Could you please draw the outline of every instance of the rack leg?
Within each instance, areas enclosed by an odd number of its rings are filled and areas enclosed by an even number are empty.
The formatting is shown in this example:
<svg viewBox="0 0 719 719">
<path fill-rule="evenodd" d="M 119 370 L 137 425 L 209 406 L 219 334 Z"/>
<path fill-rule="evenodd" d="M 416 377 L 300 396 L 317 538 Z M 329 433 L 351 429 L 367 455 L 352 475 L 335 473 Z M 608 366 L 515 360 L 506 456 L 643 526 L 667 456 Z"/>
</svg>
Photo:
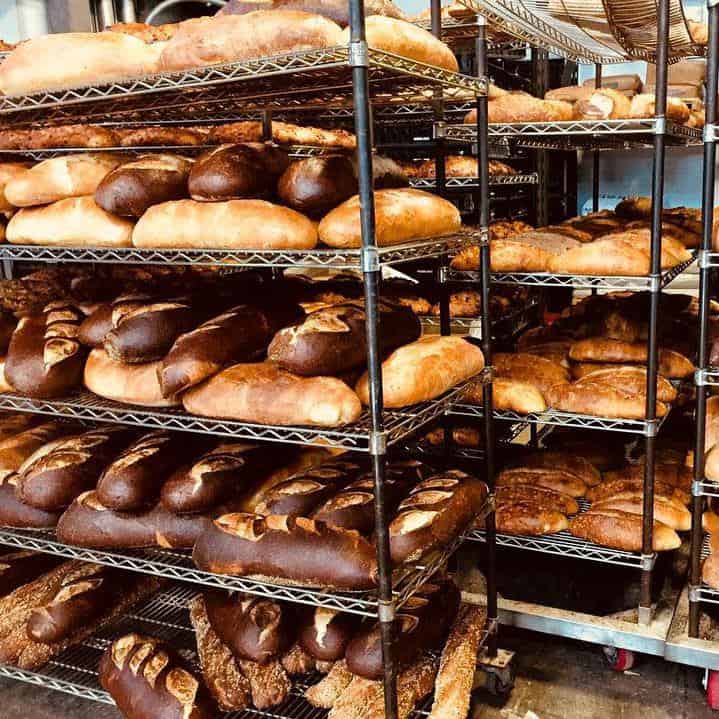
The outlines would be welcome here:
<svg viewBox="0 0 719 719">
<path fill-rule="evenodd" d="M 478 223 L 481 234 L 480 259 L 480 278 L 482 345 L 486 366 L 492 366 L 492 346 L 490 304 L 491 285 L 489 231 L 489 178 L 488 97 L 477 97 L 477 129 L 479 172 L 478 195 L 476 199 L 479 214 Z M 495 515 L 492 511 L 485 520 L 487 548 L 487 617 L 489 622 L 494 622 L 497 618 L 496 557 L 496 542 Z M 495 469 L 495 447 L 492 382 L 485 384 L 483 391 L 483 401 L 484 413 L 486 482 L 493 492 Z M 478 74 L 482 76 L 487 74 L 487 52 L 486 19 L 480 15 L 476 48 Z M 497 632 L 493 632 L 488 643 L 489 656 L 495 656 L 497 651 Z"/>
<path fill-rule="evenodd" d="M 715 182 L 716 142 L 714 128 L 717 122 L 717 93 L 719 89 L 719 6 L 711 3 L 708 8 L 709 18 L 709 42 L 707 56 L 706 126 L 704 141 L 702 204 L 703 226 L 701 257 L 712 248 L 713 214 L 715 199 Z M 698 355 L 698 368 L 700 372 L 709 365 L 708 328 L 711 283 L 711 270 L 704 262 L 700 262 Z M 692 524 L 689 586 L 694 587 L 699 586 L 701 579 L 702 523 L 703 497 L 695 493 L 692 498 Z M 705 450 L 705 432 L 707 389 L 705 385 L 699 383 L 696 389 L 697 402 L 696 411 L 696 429 L 694 459 L 694 479 L 697 483 L 704 479 Z M 697 637 L 699 629 L 700 605 L 689 593 L 689 637 Z"/>
<path fill-rule="evenodd" d="M 596 213 L 599 209 L 600 166 L 600 150 L 594 150 L 593 155 L 593 173 L 592 178 L 593 182 L 592 203 L 592 211 Z M 595 88 L 601 88 L 602 84 L 602 64 L 595 64 Z"/>
<path fill-rule="evenodd" d="M 350 37 L 355 129 L 357 140 L 358 178 L 361 215 L 362 249 L 362 263 L 366 312 L 371 429 L 370 442 L 374 473 L 375 513 L 375 534 L 379 575 L 378 608 L 382 643 L 385 715 L 387 719 L 397 719 L 397 676 L 394 658 L 395 624 L 395 609 L 392 588 L 392 576 L 389 546 L 389 526 L 385 496 L 386 437 L 383 425 L 383 400 L 378 308 L 380 272 L 376 249 L 372 157 L 371 114 L 364 7 L 363 0 L 350 0 Z"/>
<path fill-rule="evenodd" d="M 660 0 L 658 4 L 657 68 L 656 91 L 656 112 L 657 126 L 655 136 L 652 187 L 651 248 L 650 273 L 652 284 L 650 298 L 646 400 L 645 415 L 647 422 L 645 445 L 644 498 L 643 515 L 642 552 L 645 556 L 653 553 L 655 432 L 658 361 L 658 318 L 660 295 L 660 265 L 664 185 L 665 133 L 663 124 L 666 112 L 669 21 L 669 0 Z M 652 599 L 651 593 L 652 571 L 645 568 L 642 572 L 639 617 L 640 623 L 650 623 Z"/>
</svg>

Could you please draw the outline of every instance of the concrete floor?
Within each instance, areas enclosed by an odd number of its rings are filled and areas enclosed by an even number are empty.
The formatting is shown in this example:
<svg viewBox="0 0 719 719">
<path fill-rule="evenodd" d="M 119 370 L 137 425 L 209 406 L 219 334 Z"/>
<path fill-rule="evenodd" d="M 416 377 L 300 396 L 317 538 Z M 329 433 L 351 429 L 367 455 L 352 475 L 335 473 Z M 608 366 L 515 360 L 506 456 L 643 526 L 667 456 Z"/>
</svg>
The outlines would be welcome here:
<svg viewBox="0 0 719 719">
<path fill-rule="evenodd" d="M 514 690 L 508 700 L 502 703 L 490 697 L 482 697 L 472 719 L 707 719 L 719 716 L 706 707 L 703 692 L 700 687 L 701 670 L 668 663 L 658 658 L 646 657 L 630 672 L 622 674 L 612 672 L 605 664 L 599 647 L 567 640 L 553 639 L 537 634 L 515 630 L 504 630 L 501 645 L 516 652 L 517 679 Z M 118 719 L 118 714 L 113 707 L 93 703 L 0 678 L 0 719 Z"/>
</svg>

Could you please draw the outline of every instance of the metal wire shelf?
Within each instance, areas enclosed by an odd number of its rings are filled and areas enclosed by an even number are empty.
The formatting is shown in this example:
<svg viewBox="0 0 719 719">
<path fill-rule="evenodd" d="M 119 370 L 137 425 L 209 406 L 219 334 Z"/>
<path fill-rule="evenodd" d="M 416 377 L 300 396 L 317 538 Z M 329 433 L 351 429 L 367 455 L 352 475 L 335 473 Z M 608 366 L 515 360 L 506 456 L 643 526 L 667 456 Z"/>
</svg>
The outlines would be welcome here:
<svg viewBox="0 0 719 719">
<path fill-rule="evenodd" d="M 719 482 L 709 480 L 705 480 L 698 482 L 694 482 L 692 491 L 695 496 L 702 496 L 719 498 Z"/>
<path fill-rule="evenodd" d="M 104 399 L 87 391 L 83 391 L 71 397 L 53 400 L 34 399 L 18 394 L 0 393 L 0 409 L 65 417 L 83 421 L 107 422 L 153 429 L 161 428 L 251 440 L 271 441 L 294 444 L 315 445 L 358 451 L 369 451 L 371 428 L 369 412 L 365 410 L 357 422 L 334 429 L 297 426 L 262 425 L 230 420 L 221 420 L 194 416 L 178 409 L 155 409 L 131 406 Z M 491 370 L 486 367 L 481 373 L 453 388 L 437 399 L 397 410 L 385 410 L 384 415 L 384 429 L 388 446 L 401 442 L 430 422 L 440 417 L 474 385 L 490 382 Z"/>
<path fill-rule="evenodd" d="M 625 0 L 562 0 L 552 3 L 542 0 L 461 0 L 466 7 L 485 16 L 490 23 L 513 36 L 573 60 L 588 63 L 616 63 L 631 58 L 653 61 L 656 53 L 657 25 L 656 2 L 640 0 L 628 4 Z M 670 0 L 669 56 L 672 60 L 704 53 L 704 49 L 694 44 L 682 8 L 681 0 Z"/>
<path fill-rule="evenodd" d="M 504 410 L 494 410 L 493 417 L 498 420 L 516 422 L 524 422 L 532 424 L 550 425 L 638 434 L 652 436 L 659 432 L 661 427 L 669 415 L 668 412 L 664 417 L 654 420 L 636 420 L 611 418 L 566 412 L 550 409 L 545 412 L 522 415 L 515 412 Z M 483 407 L 476 405 L 458 403 L 451 406 L 450 415 L 457 416 L 484 417 Z"/>
<path fill-rule="evenodd" d="M 526 173 L 528 174 L 504 175 L 490 175 L 490 185 L 498 186 L 534 185 L 538 183 L 538 177 L 537 173 Z M 478 178 L 474 177 L 448 177 L 445 186 L 447 190 L 474 190 L 478 189 Z M 433 178 L 410 178 L 410 185 L 416 188 L 428 190 L 432 190 L 436 189 L 436 180 Z"/>
<path fill-rule="evenodd" d="M 362 254 L 360 249 L 339 249 L 319 248 L 311 250 L 258 250 L 180 249 L 64 247 L 35 245 L 20 245 L 2 244 L 0 248 L 0 260 L 56 262 L 124 263 L 145 264 L 179 264 L 228 267 L 233 265 L 249 267 L 314 267 L 344 269 L 362 269 Z M 464 229 L 459 232 L 404 244 L 377 248 L 377 259 L 380 265 L 391 265 L 436 257 L 446 253 L 456 252 L 465 245 L 478 242 L 478 234 L 476 230 Z"/>
<path fill-rule="evenodd" d="M 242 591 L 251 594 L 301 604 L 328 608 L 369 617 L 377 617 L 378 601 L 375 592 L 345 592 L 316 589 L 258 580 L 253 578 L 216 574 L 200 570 L 195 566 L 189 553 L 162 549 L 103 551 L 77 547 L 59 542 L 52 530 L 31 530 L 0 528 L 0 545 L 22 548 L 62 557 L 95 563 L 212 588 Z M 417 561 L 393 570 L 393 596 L 397 608 L 403 606 L 429 578 L 442 568 L 465 539 L 461 534 L 444 547 L 430 553 Z M 490 495 L 477 517 L 480 522 L 493 508 L 493 500 Z"/>
<path fill-rule="evenodd" d="M 491 277 L 492 282 L 500 284 L 516 284 L 532 286 L 555 287 L 567 287 L 597 289 L 643 291 L 649 291 L 653 284 L 652 278 L 647 276 L 615 276 L 558 274 L 546 272 L 522 273 L 492 272 Z M 664 289 L 695 262 L 697 253 L 693 253 L 691 258 L 661 273 L 659 284 L 660 289 Z M 480 273 L 476 271 L 468 271 L 450 270 L 449 275 L 450 280 L 457 281 L 475 282 L 479 281 Z"/>
<path fill-rule="evenodd" d="M 114 705 L 111 696 L 99 685 L 98 666 L 102 654 L 117 638 L 132 632 L 154 636 L 173 646 L 192 664 L 197 665 L 194 631 L 191 626 L 187 606 L 197 593 L 193 590 L 176 585 L 166 590 L 117 621 L 103 628 L 82 643 L 63 652 L 39 670 L 30 671 L 0 664 L 0 675 L 47 689 L 65 693 L 100 703 Z M 270 719 L 325 719 L 326 711 L 314 708 L 304 698 L 304 691 L 322 677 L 312 674 L 294 678 L 289 696 L 282 705 L 265 710 L 252 708 L 219 715 L 224 719 L 253 719 L 263 717 Z M 423 717 L 428 715 L 432 700 L 429 696 L 409 717 Z M 481 636 L 479 654 L 485 646 L 489 637 L 496 629 L 496 624 L 488 623 Z"/>
<path fill-rule="evenodd" d="M 497 546 L 521 549 L 570 558 L 587 560 L 641 569 L 645 567 L 645 561 L 641 553 L 613 549 L 573 536 L 567 529 L 555 534 L 538 536 L 518 535 L 500 533 L 496 535 Z M 476 529 L 467 535 L 466 539 L 472 541 L 486 542 L 485 529 Z M 587 511 L 591 506 L 589 502 L 580 499 L 578 502 L 580 506 L 579 514 Z M 649 561 L 652 569 L 657 558 L 654 553 Z"/>
<path fill-rule="evenodd" d="M 551 149 L 594 149 L 606 146 L 615 150 L 618 146 L 653 145 L 657 129 L 657 122 L 655 118 L 639 119 L 602 120 L 598 121 L 578 120 L 555 122 L 493 123 L 489 125 L 489 138 L 504 138 L 527 142 L 540 142 L 539 146 Z M 676 144 L 702 144 L 702 134 L 700 130 L 675 123 L 667 119 L 665 126 L 667 140 Z M 476 124 L 446 124 L 444 128 L 444 136 L 451 141 L 476 144 L 477 140 Z"/>
<path fill-rule="evenodd" d="M 243 111 L 260 108 L 286 110 L 292 106 L 308 105 L 308 109 L 318 110 L 322 101 L 341 105 L 351 97 L 351 81 L 350 46 L 338 46 L 325 49 L 292 53 L 199 68 L 182 72 L 156 74 L 101 86 L 91 86 L 24 96 L 0 97 L 0 119 L 15 124 L 42 120 L 49 122 L 97 118 L 109 119 L 140 111 L 147 116 L 147 112 L 160 109 L 182 111 L 187 116 L 206 116 L 209 111 L 243 101 Z M 459 74 L 369 47 L 367 57 L 371 92 L 392 97 L 402 92 L 420 95 L 431 87 L 457 88 L 476 96 L 486 93 L 488 80 Z"/>
</svg>

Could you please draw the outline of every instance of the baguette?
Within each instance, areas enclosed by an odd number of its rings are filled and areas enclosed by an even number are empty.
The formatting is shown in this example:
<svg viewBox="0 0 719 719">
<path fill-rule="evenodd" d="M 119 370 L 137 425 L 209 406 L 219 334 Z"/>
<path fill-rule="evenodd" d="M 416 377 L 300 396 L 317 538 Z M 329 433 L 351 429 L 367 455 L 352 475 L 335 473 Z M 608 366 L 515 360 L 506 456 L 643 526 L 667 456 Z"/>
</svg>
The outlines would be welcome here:
<svg viewBox="0 0 719 719">
<path fill-rule="evenodd" d="M 316 707 L 326 709 L 331 709 L 342 694 L 356 677 L 349 671 L 345 660 L 341 659 L 334 663 L 332 667 L 325 677 L 316 684 L 310 686 L 305 692 L 305 697 L 309 703 Z"/>
<path fill-rule="evenodd" d="M 620 550 L 637 552 L 642 550 L 642 519 L 641 515 L 610 509 L 591 510 L 575 517 L 570 523 L 569 532 L 575 536 L 601 545 Z M 678 548 L 681 544 L 681 540 L 674 530 L 658 521 L 654 521 L 653 528 L 653 551 L 666 551 Z"/>
</svg>

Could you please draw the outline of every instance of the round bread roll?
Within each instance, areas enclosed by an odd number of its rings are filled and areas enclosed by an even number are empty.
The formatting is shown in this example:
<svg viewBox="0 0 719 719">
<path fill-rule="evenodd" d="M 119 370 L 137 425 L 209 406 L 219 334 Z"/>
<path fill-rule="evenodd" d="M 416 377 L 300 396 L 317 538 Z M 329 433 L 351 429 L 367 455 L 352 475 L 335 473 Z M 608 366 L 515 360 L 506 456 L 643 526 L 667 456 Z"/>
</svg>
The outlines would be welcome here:
<svg viewBox="0 0 719 719">
<path fill-rule="evenodd" d="M 119 166 L 104 177 L 95 191 L 95 201 L 102 208 L 112 214 L 129 217 L 140 217 L 150 206 L 168 201 L 181 199 L 188 196 L 187 181 L 192 163 L 190 159 L 168 154 L 156 154 L 143 156 Z"/>
<path fill-rule="evenodd" d="M 11 162 L 0 163 L 0 213 L 5 213 L 14 211 L 15 207 L 5 196 L 5 188 L 10 181 L 23 174 L 31 167 L 31 163 Z"/>
<path fill-rule="evenodd" d="M 461 217 L 459 211 L 451 202 L 427 192 L 411 188 L 399 188 L 375 191 L 375 235 L 378 246 L 387 246 L 410 242 L 417 239 L 438 236 L 457 231 L 461 226 Z M 330 247 L 343 248 L 357 248 L 361 246 L 360 197 L 355 195 L 326 215 L 319 223 L 318 231 L 320 240 Z"/>
<path fill-rule="evenodd" d="M 7 242 L 14 244 L 21 244 L 84 247 L 131 247 L 133 223 L 108 213 L 97 205 L 91 195 L 83 197 L 64 199 L 47 206 L 22 209 L 11 218 L 6 230 Z"/>
<path fill-rule="evenodd" d="M 111 359 L 103 349 L 96 348 L 91 351 L 86 362 L 84 372 L 84 384 L 89 390 L 102 397 L 123 403 L 151 407 L 161 407 L 176 406 L 181 404 L 176 397 L 163 398 L 158 378 L 158 368 L 161 362 L 153 362 L 141 364 L 126 364 Z"/>
<path fill-rule="evenodd" d="M 290 209 L 261 200 L 244 199 L 213 203 L 184 200 L 163 203 L 152 207 L 138 220 L 131 241 L 137 247 L 217 249 L 292 250 L 313 249 L 317 243 L 317 232 L 314 224 L 306 217 Z"/>
<path fill-rule="evenodd" d="M 51 158 L 41 162 L 10 180 L 5 187 L 5 196 L 8 202 L 17 207 L 25 207 L 48 204 L 62 199 L 93 194 L 104 177 L 122 163 L 122 156 L 106 153 L 85 153 Z"/>
<path fill-rule="evenodd" d="M 149 45 L 137 38 L 122 33 L 100 32 L 96 33 L 60 33 L 44 35 L 24 41 L 0 64 L 0 91 L 6 95 L 21 95 L 93 84 L 101 85 L 127 78 L 149 74 L 157 71 L 162 44 Z"/>
<path fill-rule="evenodd" d="M 278 178 L 289 165 L 289 158 L 283 150 L 274 146 L 260 143 L 244 143 L 246 144 L 223 145 L 200 155 L 190 172 L 188 185 L 190 196 L 196 201 L 222 201 L 235 199 L 268 197 L 274 194 Z"/>
<path fill-rule="evenodd" d="M 436 66 L 456 73 L 459 68 L 457 60 L 451 49 L 444 43 L 429 32 L 412 23 L 393 18 L 378 15 L 366 18 L 365 22 L 367 43 L 372 49 L 382 50 L 430 65 Z M 343 36 L 339 43 L 346 44 L 350 42 L 350 28 L 343 30 Z"/>
</svg>

